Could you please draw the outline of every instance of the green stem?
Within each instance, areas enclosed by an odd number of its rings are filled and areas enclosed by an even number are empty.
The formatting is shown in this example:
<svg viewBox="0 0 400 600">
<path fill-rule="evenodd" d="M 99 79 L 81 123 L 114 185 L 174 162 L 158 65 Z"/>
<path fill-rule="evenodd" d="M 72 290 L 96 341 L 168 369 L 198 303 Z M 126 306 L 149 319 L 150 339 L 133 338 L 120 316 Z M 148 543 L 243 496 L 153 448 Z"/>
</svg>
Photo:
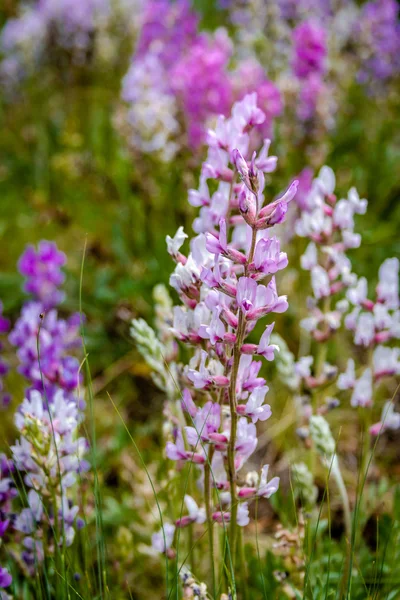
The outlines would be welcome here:
<svg viewBox="0 0 400 600">
<path fill-rule="evenodd" d="M 239 528 L 239 537 L 238 535 L 239 542 L 239 546 L 240 568 L 241 572 L 242 594 L 242 600 L 248 600 L 247 591 L 247 574 L 245 554 L 244 550 L 243 537 L 243 532 L 242 528 Z"/>
<path fill-rule="evenodd" d="M 348 495 L 343 479 L 337 457 L 335 457 L 331 472 L 335 480 L 341 498 L 344 515 L 346 538 L 346 556 L 341 586 L 340 587 L 340 598 L 345 598 L 350 572 L 351 549 L 352 527 L 350 507 Z"/>
<path fill-rule="evenodd" d="M 325 362 L 326 362 L 328 346 L 327 341 L 318 343 L 315 359 L 315 371 L 314 373 L 316 380 L 322 375 Z M 309 467 L 312 474 L 315 475 L 317 455 L 314 443 L 310 449 L 309 462 Z M 312 390 L 311 398 L 312 402 L 312 410 L 313 414 L 317 414 L 318 410 L 318 388 Z M 323 302 L 322 311 L 325 315 L 330 309 L 330 297 L 326 297 Z"/>
<path fill-rule="evenodd" d="M 236 341 L 233 348 L 233 363 L 230 380 L 229 391 L 229 399 L 231 423 L 230 437 L 228 447 L 228 476 L 230 485 L 231 501 L 231 509 L 229 535 L 230 547 L 233 568 L 234 570 L 236 559 L 237 516 L 238 506 L 238 501 L 236 485 L 236 471 L 234 463 L 238 416 L 236 410 L 236 386 L 241 354 L 241 348 L 245 336 L 246 328 L 246 323 L 244 314 L 240 308 Z M 248 276 L 248 268 L 253 260 L 257 236 L 257 231 L 253 229 L 250 249 L 244 270 L 244 276 Z"/>
<path fill-rule="evenodd" d="M 58 517 L 58 513 L 56 492 L 55 488 L 51 485 L 51 498 L 53 511 L 54 525 L 54 558 L 56 566 L 57 571 L 56 576 L 56 580 L 57 598 L 62 597 L 60 593 L 60 573 L 62 573 L 60 566 L 60 550 L 59 546 L 60 536 L 60 527 Z"/>
<path fill-rule="evenodd" d="M 370 433 L 371 417 L 371 412 L 370 408 L 366 407 L 360 407 L 360 419 L 362 424 L 363 430 L 363 442 L 361 459 L 360 474 L 360 478 L 361 486 L 365 486 L 364 485 L 367 479 L 369 464 L 369 459 L 371 439 Z"/>
<path fill-rule="evenodd" d="M 229 389 L 229 397 L 231 424 L 230 437 L 228 447 L 228 476 L 230 485 L 231 499 L 231 509 L 229 535 L 230 549 L 232 560 L 233 568 L 235 567 L 236 551 L 237 516 L 238 500 L 236 486 L 236 471 L 234 462 L 235 456 L 235 449 L 238 417 L 236 411 L 236 386 L 240 357 L 241 339 L 243 335 L 244 323 L 243 313 L 240 311 L 237 340 L 233 350 L 233 364 Z"/>
<path fill-rule="evenodd" d="M 345 484 L 342 476 L 337 457 L 336 456 L 335 463 L 332 468 L 332 474 L 334 478 L 341 498 L 344 514 L 345 527 L 346 535 L 349 542 L 351 538 L 352 527 L 350 507 L 349 500 Z"/>
<path fill-rule="evenodd" d="M 211 504 L 211 489 L 210 480 L 211 464 L 214 448 L 210 446 L 209 458 L 205 464 L 204 471 L 204 488 L 207 523 L 209 547 L 210 569 L 211 581 L 211 585 L 213 592 L 213 598 L 216 598 L 216 580 L 215 575 L 214 552 L 214 535 L 212 515 Z"/>
</svg>

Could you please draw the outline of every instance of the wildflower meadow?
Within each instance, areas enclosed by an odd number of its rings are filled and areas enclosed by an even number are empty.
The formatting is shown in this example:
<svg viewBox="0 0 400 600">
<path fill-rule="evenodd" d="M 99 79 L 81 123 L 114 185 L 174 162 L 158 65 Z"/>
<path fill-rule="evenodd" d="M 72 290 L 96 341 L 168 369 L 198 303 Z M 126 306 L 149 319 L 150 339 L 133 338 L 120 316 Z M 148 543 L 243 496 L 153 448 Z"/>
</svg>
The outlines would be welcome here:
<svg viewBox="0 0 400 600">
<path fill-rule="evenodd" d="M 0 388 L 0 600 L 400 600 L 400 240 L 400 3 L 395 0 L 3 0 L 0 6 Z"/>
</svg>

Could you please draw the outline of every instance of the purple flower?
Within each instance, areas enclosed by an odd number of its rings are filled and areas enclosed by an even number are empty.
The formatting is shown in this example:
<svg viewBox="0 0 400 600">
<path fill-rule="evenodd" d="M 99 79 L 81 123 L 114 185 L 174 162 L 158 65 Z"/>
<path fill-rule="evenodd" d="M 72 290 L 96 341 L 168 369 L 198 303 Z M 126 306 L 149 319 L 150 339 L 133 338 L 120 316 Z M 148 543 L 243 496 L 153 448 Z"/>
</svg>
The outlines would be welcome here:
<svg viewBox="0 0 400 600">
<path fill-rule="evenodd" d="M 327 54 L 326 39 L 326 32 L 321 26 L 314 22 L 310 21 L 305 21 L 296 27 L 293 32 L 294 55 L 292 68 L 296 76 L 301 79 L 305 79 L 312 74 L 324 74 L 326 67 L 326 58 Z"/>
<path fill-rule="evenodd" d="M 257 129 L 261 131 L 263 135 L 271 135 L 271 127 L 273 119 L 277 117 L 282 113 L 283 105 L 281 94 L 277 86 L 266 77 L 265 70 L 259 62 L 252 58 L 240 62 L 237 68 L 233 74 L 233 79 L 236 98 L 240 100 L 246 95 L 256 91 L 258 105 L 265 115 L 265 120 L 258 125 Z"/>
<path fill-rule="evenodd" d="M 341 390 L 353 389 L 355 384 L 356 379 L 355 372 L 355 364 L 353 359 L 349 359 L 347 364 L 347 368 L 345 372 L 339 375 L 337 386 Z"/>
<path fill-rule="evenodd" d="M 194 387 L 197 389 L 201 389 L 210 385 L 212 381 L 212 377 L 208 369 L 206 368 L 205 363 L 208 357 L 207 352 L 203 351 L 201 353 L 201 358 L 199 368 L 199 370 L 194 369 L 190 369 L 188 374 L 189 379 L 193 382 Z"/>
<path fill-rule="evenodd" d="M 385 303 L 390 309 L 395 309 L 399 308 L 399 260 L 396 258 L 387 258 L 382 264 L 379 270 L 379 281 L 377 291 L 378 300 Z"/>
<path fill-rule="evenodd" d="M 238 304 L 242 310 L 246 313 L 255 307 L 256 303 L 256 299 L 259 286 L 257 284 L 253 279 L 246 277 L 241 277 L 238 282 L 237 287 L 236 297 Z"/>
<path fill-rule="evenodd" d="M 276 272 L 285 268 L 288 264 L 287 254 L 280 251 L 280 241 L 275 237 L 265 239 L 261 238 L 257 243 L 254 256 L 254 266 L 265 275 L 275 274 Z"/>
<path fill-rule="evenodd" d="M 227 510 L 218 509 L 212 513 L 215 521 L 223 523 L 233 520 L 244 527 L 249 521 L 248 505 L 238 502 L 238 479 L 236 475 L 256 449 L 258 441 L 255 423 L 268 420 L 272 410 L 264 401 L 268 389 L 264 378 L 258 376 L 263 362 L 253 360 L 254 353 L 273 361 L 276 346 L 269 342 L 274 323 L 267 325 L 259 343 L 248 343 L 247 338 L 259 319 L 272 312 L 284 312 L 288 307 L 286 296 L 278 296 L 274 275 L 265 286 L 258 281 L 285 268 L 288 260 L 277 238 L 257 231 L 271 227 L 282 220 L 288 204 L 296 194 L 297 182 L 280 198 L 263 208 L 265 181 L 264 173 L 274 172 L 277 157 L 268 157 L 269 141 L 265 139 L 260 153 L 253 152 L 249 158 L 252 130 L 265 122 L 265 112 L 257 105 L 257 94 L 250 94 L 234 105 L 230 117 L 219 116 L 215 129 L 207 132 L 208 154 L 201 170 L 199 190 L 190 190 L 189 200 L 192 205 L 201 208 L 193 226 L 197 234 L 190 242 L 190 251 L 186 257 L 180 253 L 183 234 L 167 239 L 168 251 L 177 265 L 169 281 L 179 295 L 181 304 L 173 308 L 173 333 L 189 350 L 188 365 L 174 365 L 182 392 L 181 403 L 186 426 L 177 421 L 170 408 L 166 406 L 166 414 L 170 415 L 173 436 L 166 444 L 166 456 L 177 463 L 191 461 L 205 474 L 207 457 L 212 455 L 213 486 L 222 491 L 221 502 L 227 506 Z M 204 513 L 193 498 L 185 498 L 189 513 L 177 521 L 178 526 L 204 521 Z M 266 497 L 278 487 L 274 479 L 269 485 L 265 479 L 260 493 Z M 228 464 L 233 452 L 234 474 Z M 208 189 L 209 178 L 214 191 Z"/>
<path fill-rule="evenodd" d="M 12 577 L 7 570 L 7 569 L 0 566 L 0 588 L 6 588 L 10 586 L 12 582 Z"/>
<path fill-rule="evenodd" d="M 203 35 L 198 36 L 195 42 L 191 44 L 172 69 L 170 74 L 173 91 L 182 107 L 187 123 L 188 141 L 191 148 L 198 148 L 205 138 L 205 130 L 204 125 L 210 116 L 220 113 L 227 114 L 232 102 L 232 90 L 227 68 L 231 53 L 231 46 L 228 37 L 221 31 L 217 31 L 214 37 Z"/>
<path fill-rule="evenodd" d="M 273 324 L 268 325 L 265 330 L 260 339 L 259 344 L 257 348 L 257 354 L 264 357 L 269 362 L 274 360 L 274 354 L 277 350 L 279 353 L 279 346 L 272 344 L 271 346 L 269 343 L 271 334 L 274 327 L 274 322 Z"/>
<path fill-rule="evenodd" d="M 366 368 L 363 373 L 359 379 L 355 381 L 353 392 L 351 398 L 351 407 L 357 407 L 359 406 L 364 407 L 370 406 L 372 402 L 373 393 L 372 382 L 372 376 L 371 369 Z"/>
<path fill-rule="evenodd" d="M 375 82 L 386 82 L 399 73 L 400 69 L 400 25 L 398 21 L 398 3 L 394 0 L 373 0 L 366 3 L 362 8 L 362 12 L 355 26 L 355 33 L 356 39 L 362 50 L 361 56 L 363 60 L 357 77 L 361 83 L 370 85 L 373 89 Z"/>
<path fill-rule="evenodd" d="M 47 309 L 57 305 L 63 300 L 64 294 L 57 289 L 64 282 L 65 276 L 61 269 L 66 264 L 66 257 L 64 253 L 59 250 L 54 242 L 40 241 L 38 247 L 37 251 L 33 245 L 28 245 L 25 251 L 22 255 L 18 263 L 19 272 L 26 277 L 26 281 L 23 287 L 24 291 L 32 295 L 34 299 L 39 301 L 43 304 L 43 308 Z"/>
<path fill-rule="evenodd" d="M 176 527 L 183 527 L 189 525 L 193 523 L 203 524 L 206 519 L 206 513 L 204 508 L 199 508 L 197 504 L 193 498 L 189 495 L 185 495 L 184 501 L 188 510 L 188 515 L 181 518 L 176 521 Z"/>
<path fill-rule="evenodd" d="M 153 534 L 151 539 L 153 548 L 156 552 L 161 553 L 166 553 L 170 548 L 173 542 L 175 531 L 175 526 L 170 523 L 164 523 L 163 528 L 159 531 Z"/>
<path fill-rule="evenodd" d="M 371 435 L 376 436 L 383 433 L 388 430 L 392 430 L 392 431 L 400 429 L 400 412 L 395 412 L 393 402 L 389 401 L 385 403 L 382 412 L 381 421 L 371 426 L 370 431 Z"/>
<path fill-rule="evenodd" d="M 219 404 L 209 401 L 200 409 L 198 411 L 193 420 L 195 426 L 185 427 L 187 440 L 189 444 L 196 446 L 201 441 L 208 441 L 210 433 L 214 433 L 218 431 L 220 426 L 220 408 Z"/>
<path fill-rule="evenodd" d="M 142 58 L 152 47 L 157 46 L 157 53 L 164 65 L 169 65 L 174 64 L 181 54 L 197 33 L 198 16 L 192 11 L 189 0 L 177 0 L 172 3 L 167 0 L 151 0 L 146 3 L 145 10 L 142 16 L 142 25 L 136 51 L 137 56 Z"/>
<path fill-rule="evenodd" d="M 271 416 L 272 412 L 270 406 L 264 403 L 265 396 L 269 389 L 268 386 L 264 386 L 255 389 L 250 395 L 246 405 L 238 405 L 237 410 L 238 414 L 245 416 L 251 419 L 253 423 L 257 423 L 258 420 L 263 421 L 267 420 Z"/>
<path fill-rule="evenodd" d="M 400 348 L 393 348 L 382 346 L 377 346 L 374 351 L 373 356 L 373 367 L 374 377 L 377 379 L 387 376 L 400 375 Z"/>
<path fill-rule="evenodd" d="M 79 378 L 79 361 L 68 353 L 80 345 L 79 330 L 80 318 L 78 314 L 72 316 L 67 320 L 59 319 L 56 310 L 53 309 L 43 315 L 43 308 L 41 304 L 36 302 L 29 302 L 24 306 L 20 317 L 16 322 L 9 336 L 10 343 L 17 347 L 17 355 L 20 361 L 19 372 L 27 378 L 33 389 L 43 390 L 43 385 L 50 401 L 58 387 L 70 392 L 78 388 Z"/>
<path fill-rule="evenodd" d="M 269 465 L 264 465 L 262 468 L 260 481 L 258 490 L 257 491 L 257 496 L 261 497 L 268 498 L 278 490 L 280 481 L 279 477 L 275 477 L 267 483 L 268 472 L 269 470 Z"/>
<path fill-rule="evenodd" d="M 311 270 L 311 282 L 314 296 L 318 300 L 322 298 L 328 297 L 330 294 L 330 282 L 328 273 L 319 265 L 315 265 Z"/>
<path fill-rule="evenodd" d="M 75 533 L 74 524 L 79 508 L 72 503 L 76 492 L 69 491 L 75 484 L 78 477 L 90 468 L 84 457 L 88 448 L 87 440 L 78 436 L 78 430 L 81 419 L 76 400 L 71 400 L 60 390 L 55 394 L 52 404 L 45 407 L 44 397 L 38 391 L 32 390 L 29 397 L 25 398 L 15 415 L 15 424 L 20 433 L 20 438 L 11 448 L 13 460 L 16 467 L 24 476 L 24 482 L 30 489 L 27 495 L 28 506 L 22 509 L 14 521 L 14 528 L 25 535 L 23 558 L 29 568 L 44 559 L 43 547 L 40 541 L 33 539 L 32 534 L 36 535 L 47 523 L 50 515 L 59 520 L 63 538 L 67 546 L 72 544 Z"/>
</svg>

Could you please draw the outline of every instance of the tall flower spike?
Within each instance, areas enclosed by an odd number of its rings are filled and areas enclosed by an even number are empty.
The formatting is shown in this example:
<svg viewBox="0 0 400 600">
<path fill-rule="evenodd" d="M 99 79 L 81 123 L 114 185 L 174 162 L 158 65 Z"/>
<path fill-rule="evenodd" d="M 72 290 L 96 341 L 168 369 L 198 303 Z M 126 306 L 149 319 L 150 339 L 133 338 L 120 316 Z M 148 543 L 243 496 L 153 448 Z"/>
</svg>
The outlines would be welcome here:
<svg viewBox="0 0 400 600">
<path fill-rule="evenodd" d="M 72 544 L 75 533 L 74 526 L 79 508 L 73 505 L 70 489 L 75 485 L 78 475 L 90 468 L 84 457 L 88 449 L 87 440 L 78 436 L 79 415 L 76 402 L 69 400 L 60 389 L 56 394 L 48 409 L 44 408 L 46 403 L 39 391 L 32 391 L 29 398 L 25 399 L 15 415 L 15 424 L 21 436 L 11 448 L 13 458 L 16 468 L 24 474 L 24 481 L 30 490 L 28 494 L 28 508 L 23 509 L 16 520 L 15 528 L 26 535 L 24 542 L 26 549 L 24 558 L 28 566 L 35 565 L 35 556 L 43 560 L 43 551 L 40 540 L 35 543 L 36 533 L 40 529 L 47 535 L 46 528 L 51 527 L 49 516 L 60 521 L 60 530 L 67 546 Z M 61 538 L 55 542 L 63 544 Z"/>
<path fill-rule="evenodd" d="M 229 525 L 232 546 L 236 544 L 236 527 L 249 523 L 248 505 L 239 499 L 262 497 L 269 498 L 278 489 L 279 479 L 266 480 L 268 467 L 263 467 L 261 483 L 250 494 L 242 493 L 237 476 L 257 447 L 257 433 L 255 422 L 268 420 L 271 410 L 265 399 L 268 389 L 263 378 L 258 376 L 262 362 L 252 360 L 256 353 L 272 362 L 277 346 L 269 343 L 274 322 L 267 323 L 259 343 L 248 343 L 247 338 L 257 322 L 272 313 L 283 313 L 288 307 L 286 296 L 279 296 L 275 276 L 265 285 L 258 283 L 268 275 L 277 274 L 287 266 L 287 255 L 282 251 L 277 237 L 268 235 L 265 230 L 284 220 L 288 204 L 296 193 L 296 181 L 279 200 L 265 204 L 265 180 L 263 171 L 270 172 L 276 167 L 276 159 L 267 157 L 269 142 L 265 143 L 259 155 L 250 146 L 251 130 L 263 123 L 265 116 L 257 104 L 256 94 L 251 94 L 235 105 L 230 118 L 219 117 L 216 128 L 208 133 L 209 150 L 202 172 L 199 191 L 190 191 L 190 202 L 201 209 L 193 227 L 198 234 L 190 241 L 190 253 L 186 256 L 180 255 L 180 245 L 184 238 L 180 229 L 174 239 L 167 238 L 168 249 L 177 264 L 170 281 L 180 297 L 182 305 L 174 308 L 173 333 L 180 342 L 188 345 L 191 350 L 189 365 L 177 365 L 178 382 L 183 392 L 181 406 L 188 426 L 181 430 L 182 417 L 171 417 L 174 413 L 170 406 L 172 438 L 167 441 L 167 458 L 178 463 L 193 461 L 204 473 L 205 511 L 212 537 L 212 520 Z M 195 499 L 186 498 L 189 514 L 178 519 L 179 526 L 203 520 L 204 512 Z M 226 506 L 222 510 L 210 488 L 214 486 L 226 492 Z M 209 179 L 215 180 L 219 201 L 215 203 L 207 188 Z M 209 458 L 211 460 L 215 482 L 210 475 Z"/>
<path fill-rule="evenodd" d="M 73 354 L 75 349 L 79 348 L 81 344 L 79 332 L 82 317 L 78 314 L 74 314 L 66 320 L 59 318 L 55 305 L 63 299 L 64 294 L 58 287 L 64 280 L 65 276 L 61 269 L 66 261 L 65 255 L 57 249 L 56 243 L 41 241 L 37 250 L 32 246 L 28 246 L 19 260 L 19 269 L 27 278 L 24 289 L 32 294 L 34 299 L 27 302 L 23 307 L 20 316 L 9 335 L 9 340 L 17 349 L 17 353 L 20 364 L 18 370 L 29 382 L 29 390 L 38 390 L 45 393 L 47 400 L 51 402 L 58 389 L 62 389 L 73 398 L 81 380 L 78 360 Z M 80 407 L 84 408 L 84 403 L 80 401 Z"/>
</svg>

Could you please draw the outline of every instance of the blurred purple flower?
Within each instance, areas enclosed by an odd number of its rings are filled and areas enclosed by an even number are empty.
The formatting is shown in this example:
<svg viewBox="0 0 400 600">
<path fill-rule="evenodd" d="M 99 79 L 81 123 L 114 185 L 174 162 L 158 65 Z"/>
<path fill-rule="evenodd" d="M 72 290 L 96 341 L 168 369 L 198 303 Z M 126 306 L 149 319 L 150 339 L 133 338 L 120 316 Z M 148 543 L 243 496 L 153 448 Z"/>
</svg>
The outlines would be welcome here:
<svg viewBox="0 0 400 600">
<path fill-rule="evenodd" d="M 58 250 L 56 243 L 43 240 L 39 242 L 37 251 L 33 245 L 28 245 L 21 257 L 18 263 L 18 268 L 20 273 L 25 276 L 26 280 L 23 288 L 25 292 L 31 294 L 34 298 L 42 303 L 44 310 L 57 305 L 63 300 L 64 294 L 57 288 L 64 282 L 65 276 L 61 269 L 66 264 L 66 257 L 64 253 Z"/>
</svg>

